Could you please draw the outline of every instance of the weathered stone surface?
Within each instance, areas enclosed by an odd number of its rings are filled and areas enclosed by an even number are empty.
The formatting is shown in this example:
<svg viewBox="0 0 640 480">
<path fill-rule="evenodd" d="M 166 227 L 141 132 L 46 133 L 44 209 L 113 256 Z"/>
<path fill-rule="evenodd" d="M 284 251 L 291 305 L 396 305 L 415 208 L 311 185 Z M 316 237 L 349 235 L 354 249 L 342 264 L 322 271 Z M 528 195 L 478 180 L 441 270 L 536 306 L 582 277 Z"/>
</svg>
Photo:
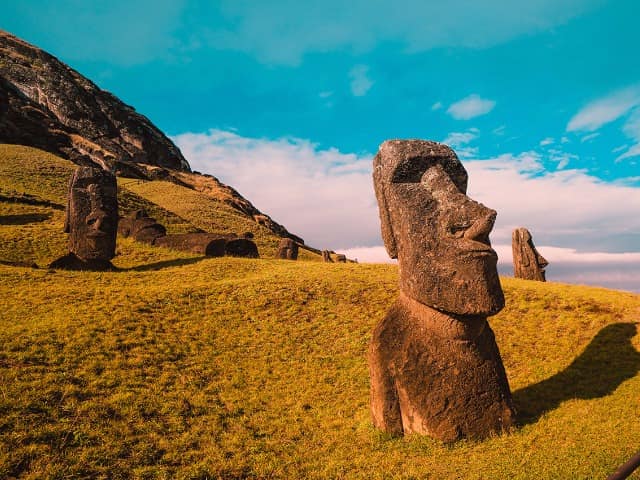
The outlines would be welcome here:
<svg viewBox="0 0 640 480">
<path fill-rule="evenodd" d="M 328 250 L 323 250 L 321 253 L 323 262 L 332 263 L 333 263 L 330 253 Z"/>
<path fill-rule="evenodd" d="M 124 217 L 120 219 L 118 226 L 118 234 L 124 237 L 133 237 L 136 241 L 153 244 L 156 238 L 166 236 L 166 228 L 160 224 L 153 218 L 149 217 L 145 210 L 141 209 L 129 213 Z"/>
<path fill-rule="evenodd" d="M 54 269 L 85 271 L 113 271 L 117 270 L 109 260 L 99 259 L 82 259 L 71 253 L 67 254 L 55 260 L 49 264 L 49 268 Z"/>
<path fill-rule="evenodd" d="M 389 255 L 398 259 L 400 274 L 400 289 L 409 296 L 436 309 L 462 315 L 493 315 L 504 307 L 504 298 L 496 268 L 497 254 L 491 249 L 488 235 L 494 224 L 496 212 L 466 196 L 467 174 L 454 152 L 447 146 L 436 142 L 391 140 L 383 143 L 374 160 L 374 185 L 379 206 L 383 239 Z"/>
<path fill-rule="evenodd" d="M 342 254 L 336 254 L 335 259 L 336 259 L 336 263 L 346 263 L 347 261 L 346 255 Z"/>
<path fill-rule="evenodd" d="M 295 241 L 289 238 L 282 238 L 280 242 L 278 250 L 276 254 L 276 258 L 283 259 L 293 260 L 297 260 L 298 254 L 298 246 Z"/>
<path fill-rule="evenodd" d="M 72 269 L 79 265 L 73 257 L 79 259 L 84 265 L 83 269 L 91 269 L 91 265 L 96 265 L 100 269 L 115 256 L 116 239 L 118 220 L 117 187 L 115 175 L 99 168 L 87 167 L 80 167 L 73 174 L 69 184 L 67 209 L 66 210 L 64 231 L 69 234 L 68 243 L 70 254 L 52 263 L 52 268 L 67 268 Z"/>
<path fill-rule="evenodd" d="M 375 427 L 394 434 L 412 433 L 427 434 L 448 443 L 462 437 L 483 438 L 508 428 L 514 421 L 511 394 L 494 336 L 485 317 L 497 313 L 505 304 L 496 268 L 497 256 L 490 246 L 489 237 L 497 213 L 466 197 L 467 173 L 453 151 L 444 144 L 419 140 L 392 140 L 383 143 L 374 160 L 374 185 L 378 201 L 384 242 L 390 257 L 398 259 L 400 278 L 400 297 L 374 331 L 369 351 L 372 417 Z"/>
<path fill-rule="evenodd" d="M 153 245 L 161 246 L 178 250 L 191 252 L 201 254 L 212 257 L 220 257 L 224 255 L 252 258 L 258 258 L 258 252 L 256 244 L 249 239 L 224 236 L 206 233 L 189 233 L 187 234 L 175 234 L 157 238 L 154 240 Z"/>
<path fill-rule="evenodd" d="M 512 234 L 512 248 L 514 271 L 514 276 L 517 278 L 541 281 L 546 281 L 545 270 L 549 263 L 537 250 L 533 242 L 530 232 L 525 228 L 520 227 L 514 230 Z"/>
<path fill-rule="evenodd" d="M 21 144 L 37 147 L 65 157 L 77 163 L 86 164 L 87 159 L 106 168 L 130 169 L 135 162 L 145 163 L 180 170 L 189 170 L 189 165 L 177 147 L 146 118 L 108 92 L 102 90 L 89 80 L 51 55 L 0 29 L 0 142 Z"/>
</svg>

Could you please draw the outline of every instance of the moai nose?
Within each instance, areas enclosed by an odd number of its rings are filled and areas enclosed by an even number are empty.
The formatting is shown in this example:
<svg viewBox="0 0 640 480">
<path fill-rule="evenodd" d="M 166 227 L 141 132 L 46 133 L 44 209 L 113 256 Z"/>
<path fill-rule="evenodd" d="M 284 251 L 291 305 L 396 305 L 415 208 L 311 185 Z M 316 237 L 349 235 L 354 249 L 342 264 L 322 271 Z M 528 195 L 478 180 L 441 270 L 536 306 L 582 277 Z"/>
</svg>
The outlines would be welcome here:
<svg viewBox="0 0 640 480">
<path fill-rule="evenodd" d="M 476 203 L 478 210 L 478 215 L 469 228 L 465 231 L 464 236 L 465 239 L 477 241 L 490 245 L 489 235 L 493 228 L 497 216 L 497 212 L 482 205 L 483 204 Z"/>
</svg>

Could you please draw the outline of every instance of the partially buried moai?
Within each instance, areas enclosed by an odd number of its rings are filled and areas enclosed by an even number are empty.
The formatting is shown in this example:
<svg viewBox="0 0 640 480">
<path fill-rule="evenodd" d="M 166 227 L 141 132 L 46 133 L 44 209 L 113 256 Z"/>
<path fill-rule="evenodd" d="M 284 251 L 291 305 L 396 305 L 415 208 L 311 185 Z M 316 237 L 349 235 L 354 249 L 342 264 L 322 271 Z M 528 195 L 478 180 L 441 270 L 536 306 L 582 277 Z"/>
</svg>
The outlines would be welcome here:
<svg viewBox="0 0 640 480">
<path fill-rule="evenodd" d="M 525 228 L 520 227 L 514 230 L 512 234 L 512 248 L 514 271 L 514 276 L 517 278 L 541 281 L 546 281 L 545 273 L 545 269 L 549 264 L 547 260 L 538 252 L 533 242 L 530 232 Z"/>
<path fill-rule="evenodd" d="M 53 262 L 49 267 L 79 270 L 108 270 L 114 268 L 110 261 L 115 256 L 116 240 L 118 220 L 117 185 L 115 175 L 100 168 L 88 167 L 80 167 L 74 173 L 69 183 L 67 207 L 66 211 L 64 231 L 69 234 L 68 241 L 69 253 Z"/>
<path fill-rule="evenodd" d="M 513 423 L 515 417 L 509 385 L 494 335 L 485 318 L 503 309 L 504 298 L 496 268 L 497 256 L 488 239 L 497 213 L 466 196 L 467 173 L 454 152 L 444 144 L 418 140 L 389 140 L 381 145 L 373 164 L 374 187 L 378 202 L 384 243 L 390 256 L 399 260 L 400 296 L 375 328 L 369 348 L 369 362 L 371 385 L 371 408 L 374 426 L 396 435 L 413 433 L 425 434 L 449 443 L 463 437 L 480 439 L 505 430 Z"/>
<path fill-rule="evenodd" d="M 280 259 L 297 260 L 298 254 L 298 245 L 293 239 L 287 238 L 282 238 L 280 242 L 276 257 Z"/>
</svg>

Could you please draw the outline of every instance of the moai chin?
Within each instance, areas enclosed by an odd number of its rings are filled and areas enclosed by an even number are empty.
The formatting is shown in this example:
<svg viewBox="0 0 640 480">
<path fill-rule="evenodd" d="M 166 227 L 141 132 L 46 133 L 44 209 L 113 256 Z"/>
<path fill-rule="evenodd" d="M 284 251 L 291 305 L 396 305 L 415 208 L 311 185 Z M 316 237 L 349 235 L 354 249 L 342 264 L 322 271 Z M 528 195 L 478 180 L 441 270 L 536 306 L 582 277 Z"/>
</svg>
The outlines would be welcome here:
<svg viewBox="0 0 640 480">
<path fill-rule="evenodd" d="M 546 282 L 545 269 L 549 264 L 547 260 L 538 252 L 533 242 L 530 232 L 525 228 L 520 227 L 514 230 L 512 234 L 512 248 L 514 271 L 514 276 L 517 278 Z"/>
<path fill-rule="evenodd" d="M 53 262 L 50 266 L 54 268 L 83 269 L 109 269 L 113 268 L 110 261 L 115 255 L 116 240 L 118 220 L 117 189 L 116 177 L 110 172 L 95 167 L 79 167 L 73 174 L 69 184 L 67 209 L 66 210 L 64 231 L 69 234 L 68 241 L 69 254 Z"/>
<path fill-rule="evenodd" d="M 369 350 L 369 364 L 371 380 L 371 408 L 374 425 L 387 432 L 399 435 L 411 433 L 425 434 L 449 443 L 463 437 L 480 439 L 507 429 L 515 418 L 509 386 L 494 335 L 485 318 L 503 309 L 504 298 L 496 268 L 497 256 L 488 239 L 497 213 L 466 196 L 467 173 L 452 149 L 440 143 L 418 140 L 389 140 L 381 145 L 373 163 L 374 186 L 378 202 L 384 243 L 389 255 L 399 261 L 400 297 L 375 328 Z"/>
</svg>

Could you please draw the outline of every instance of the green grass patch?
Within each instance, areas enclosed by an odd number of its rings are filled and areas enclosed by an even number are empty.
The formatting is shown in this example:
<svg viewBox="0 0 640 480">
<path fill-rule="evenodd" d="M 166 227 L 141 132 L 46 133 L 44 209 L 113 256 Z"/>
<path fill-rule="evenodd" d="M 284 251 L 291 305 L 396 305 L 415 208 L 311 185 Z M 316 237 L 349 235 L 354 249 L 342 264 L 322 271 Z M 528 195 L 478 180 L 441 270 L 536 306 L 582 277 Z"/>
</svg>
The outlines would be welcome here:
<svg viewBox="0 0 640 480">
<path fill-rule="evenodd" d="M 391 438 L 373 429 L 369 414 L 369 380 L 365 354 L 373 326 L 385 313 L 397 294 L 396 266 L 201 257 L 124 240 L 118 240 L 117 272 L 65 272 L 0 265 L 0 478 L 49 479 L 75 478 L 112 479 L 356 478 L 365 479 L 602 479 L 640 448 L 640 359 L 637 323 L 640 315 L 640 296 L 604 289 L 503 279 L 507 307 L 491 319 L 520 416 L 520 424 L 509 433 L 480 442 L 464 441 L 448 446 L 424 437 Z M 0 201 L 0 260 L 43 260 L 65 251 L 61 209 Z M 124 204 L 149 208 L 175 228 L 203 228 L 214 214 L 203 212 L 198 224 L 195 198 L 178 208 L 157 192 L 180 199 L 178 191 L 164 184 L 132 186 L 124 181 Z M 58 202 L 71 167 L 60 160 L 58 181 L 52 175 L 46 188 L 22 172 L 13 183 L 6 167 L 0 168 L 0 187 Z M 49 175 L 36 166 L 33 175 Z"/>
</svg>

